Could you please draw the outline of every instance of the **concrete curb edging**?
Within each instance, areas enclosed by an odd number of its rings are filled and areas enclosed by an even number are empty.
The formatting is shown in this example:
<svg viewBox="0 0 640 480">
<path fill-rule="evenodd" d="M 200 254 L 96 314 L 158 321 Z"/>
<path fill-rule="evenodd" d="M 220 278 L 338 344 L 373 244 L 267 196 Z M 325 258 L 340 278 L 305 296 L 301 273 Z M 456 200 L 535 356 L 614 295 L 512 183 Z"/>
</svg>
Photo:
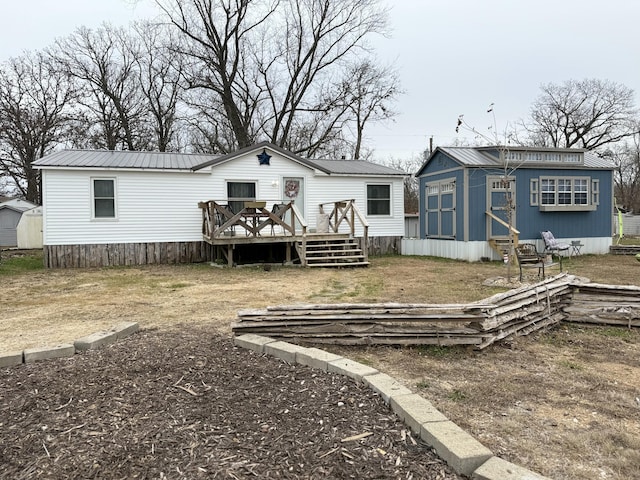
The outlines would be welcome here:
<svg viewBox="0 0 640 480">
<path fill-rule="evenodd" d="M 135 322 L 124 322 L 106 331 L 97 332 L 79 339 L 72 344 L 62 344 L 54 346 L 39 347 L 26 349 L 21 352 L 16 352 L 0 353 L 0 367 L 16 366 L 25 363 L 25 364 L 47 359 L 58 358 L 71 357 L 77 353 L 105 345 L 126 337 L 138 331 L 140 326 Z"/>
<path fill-rule="evenodd" d="M 459 474 L 468 476 L 473 480 L 550 480 L 548 478 L 497 457 L 487 448 L 451 421 L 420 395 L 412 393 L 408 388 L 389 376 L 371 367 L 317 348 L 308 348 L 256 334 L 244 334 L 234 338 L 234 345 L 279 358 L 290 363 L 296 363 L 314 368 L 347 376 L 359 382 L 363 382 L 378 393 L 400 419 L 429 445 L 434 448 L 437 454 L 444 460 Z"/>
</svg>

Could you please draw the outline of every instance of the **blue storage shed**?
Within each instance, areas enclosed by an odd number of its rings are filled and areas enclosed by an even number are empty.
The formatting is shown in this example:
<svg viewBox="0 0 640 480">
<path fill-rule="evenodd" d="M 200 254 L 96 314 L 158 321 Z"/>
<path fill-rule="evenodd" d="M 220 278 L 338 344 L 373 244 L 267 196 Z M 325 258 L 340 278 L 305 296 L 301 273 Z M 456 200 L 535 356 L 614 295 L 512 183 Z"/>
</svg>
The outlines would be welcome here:
<svg viewBox="0 0 640 480">
<path fill-rule="evenodd" d="M 613 184 L 614 164 L 586 150 L 545 148 L 484 146 L 480 147 L 437 147 L 417 172 L 420 187 L 419 240 L 403 241 L 403 253 L 439 256 L 474 261 L 485 257 L 495 259 L 501 258 L 505 243 L 509 238 L 509 226 L 516 241 L 536 243 L 540 251 L 545 250 L 540 231 L 550 230 L 559 241 L 579 241 L 583 244 L 582 253 L 607 253 L 612 240 Z"/>
</svg>

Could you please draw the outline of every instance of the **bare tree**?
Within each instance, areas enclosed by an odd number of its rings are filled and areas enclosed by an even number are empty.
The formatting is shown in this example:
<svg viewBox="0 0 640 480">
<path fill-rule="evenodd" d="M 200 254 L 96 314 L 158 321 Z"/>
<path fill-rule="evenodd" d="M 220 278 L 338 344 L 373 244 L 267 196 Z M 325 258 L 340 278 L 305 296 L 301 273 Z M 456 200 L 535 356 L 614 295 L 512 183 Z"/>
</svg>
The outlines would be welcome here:
<svg viewBox="0 0 640 480">
<path fill-rule="evenodd" d="M 615 195 L 617 205 L 625 210 L 640 213 L 640 127 L 637 133 L 627 141 L 615 145 L 603 153 L 603 156 L 610 159 L 615 165 L 614 179 Z"/>
<path fill-rule="evenodd" d="M 637 114 L 634 103 L 632 90 L 620 84 L 594 79 L 587 79 L 582 81 L 568 80 L 561 85 L 549 84 L 541 86 L 542 92 L 532 105 L 530 122 L 522 124 L 528 135 L 527 143 L 541 147 L 580 148 L 595 150 L 633 135 L 634 131 L 634 118 Z"/>
<path fill-rule="evenodd" d="M 75 98 L 75 92 L 71 85 L 67 74 L 56 69 L 45 55 L 41 53 L 28 54 L 14 58 L 5 63 L 0 71 L 0 171 L 11 178 L 22 197 L 35 203 L 41 203 L 38 172 L 32 167 L 32 163 L 48 153 L 67 138 L 71 127 L 71 105 Z"/>
<path fill-rule="evenodd" d="M 144 134 L 141 119 L 145 110 L 145 103 L 142 98 L 138 81 L 138 39 L 129 35 L 125 29 L 104 25 L 95 31 L 82 26 L 68 37 L 57 41 L 55 47 L 50 50 L 52 56 L 57 60 L 59 68 L 75 78 L 83 94 L 81 101 L 86 108 L 85 119 L 89 127 L 97 127 L 99 134 L 87 134 L 93 141 L 94 147 L 111 149 L 122 148 L 133 150 L 142 150 L 147 148 L 149 144 L 148 134 Z"/>
<path fill-rule="evenodd" d="M 153 132 L 153 147 L 162 152 L 178 147 L 176 138 L 178 126 L 178 105 L 181 101 L 183 90 L 180 83 L 183 70 L 183 57 L 173 48 L 178 41 L 173 32 L 164 25 L 147 22 L 143 22 L 133 25 L 134 32 L 140 40 L 139 44 L 133 43 L 128 45 L 131 54 L 136 61 L 139 87 L 146 102 L 146 110 L 145 121 L 147 128 Z"/>
<path fill-rule="evenodd" d="M 353 152 L 353 159 L 360 159 L 364 136 L 365 126 L 372 121 L 381 121 L 391 119 L 397 113 L 389 106 L 401 92 L 399 79 L 396 71 L 391 67 L 381 67 L 373 63 L 368 58 L 350 67 L 343 83 L 345 90 L 345 101 L 353 117 L 353 124 L 355 141 Z"/>
<path fill-rule="evenodd" d="M 157 0 L 158 4 L 168 17 L 170 22 L 185 38 L 180 52 L 188 57 L 189 68 L 185 70 L 186 88 L 208 90 L 216 94 L 216 106 L 225 113 L 219 120 L 228 122 L 237 143 L 228 148 L 244 147 L 254 143 L 255 139 L 251 126 L 251 112 L 253 108 L 250 101 L 249 85 L 243 81 L 247 58 L 245 43 L 251 32 L 268 19 L 273 10 L 268 8 L 261 14 L 256 15 L 255 19 L 249 13 L 249 7 L 252 3 L 247 0 L 189 0 L 185 1 L 169 0 Z"/>
<path fill-rule="evenodd" d="M 419 213 L 419 180 L 414 175 L 419 169 L 426 158 L 418 156 L 408 159 L 391 159 L 387 162 L 388 166 L 408 173 L 404 180 L 404 209 L 406 213 Z"/>
<path fill-rule="evenodd" d="M 365 38 L 372 34 L 384 32 L 386 25 L 386 11 L 378 6 L 377 0 L 255 0 L 156 0 L 171 22 L 185 38 L 183 52 L 188 58 L 189 68 L 185 70 L 186 85 L 191 91 L 191 106 L 202 112 L 209 124 L 204 130 L 199 126 L 200 138 L 222 150 L 229 150 L 250 145 L 261 138 L 298 153 L 313 156 L 342 147 L 346 123 L 354 121 L 353 110 L 345 95 L 352 93 L 345 90 L 339 81 L 357 55 L 364 56 L 366 49 Z M 229 144 L 229 132 L 233 133 L 233 144 Z"/>
</svg>

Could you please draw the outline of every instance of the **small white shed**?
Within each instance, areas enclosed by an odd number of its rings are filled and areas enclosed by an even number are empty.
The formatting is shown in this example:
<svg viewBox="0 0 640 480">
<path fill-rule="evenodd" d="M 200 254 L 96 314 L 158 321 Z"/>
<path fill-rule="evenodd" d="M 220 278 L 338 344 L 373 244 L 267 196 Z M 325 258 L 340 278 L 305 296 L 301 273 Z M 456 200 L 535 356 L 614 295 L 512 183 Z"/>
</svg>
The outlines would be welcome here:
<svg viewBox="0 0 640 480">
<path fill-rule="evenodd" d="M 17 233 L 17 227 L 24 212 L 36 206 L 35 204 L 21 199 L 10 199 L 0 203 L 0 247 L 14 247 L 18 246 Z"/>
<path fill-rule="evenodd" d="M 19 249 L 39 249 L 43 247 L 43 236 L 42 232 L 43 228 L 43 222 L 42 207 L 40 206 L 23 212 L 17 227 L 17 245 Z"/>
</svg>

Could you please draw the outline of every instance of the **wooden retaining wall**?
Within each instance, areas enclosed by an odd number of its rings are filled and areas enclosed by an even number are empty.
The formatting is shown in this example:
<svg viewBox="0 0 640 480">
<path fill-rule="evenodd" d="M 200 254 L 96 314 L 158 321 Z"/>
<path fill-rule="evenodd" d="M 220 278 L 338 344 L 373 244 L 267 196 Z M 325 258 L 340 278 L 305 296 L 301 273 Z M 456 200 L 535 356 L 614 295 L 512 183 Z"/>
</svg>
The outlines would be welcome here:
<svg viewBox="0 0 640 480">
<path fill-rule="evenodd" d="M 640 327 L 640 286 L 619 286 L 591 283 L 575 284 L 575 290 L 571 305 L 564 309 L 567 316 L 565 320 L 571 322 L 630 327 Z"/>
<path fill-rule="evenodd" d="M 297 343 L 324 343 L 354 345 L 363 344 L 391 344 L 400 345 L 423 344 L 446 345 L 471 345 L 480 350 L 496 342 L 527 334 L 558 323 L 564 320 L 627 326 L 640 326 L 640 287 L 591 284 L 580 284 L 574 276 L 564 273 L 535 284 L 504 292 L 475 303 L 465 304 L 332 304 L 275 306 L 264 309 L 241 310 L 232 328 L 234 334 L 254 333 Z"/>
<path fill-rule="evenodd" d="M 636 245 L 611 245 L 609 248 L 610 253 L 616 255 L 635 255 L 640 253 L 640 246 Z"/>
<path fill-rule="evenodd" d="M 76 245 L 44 245 L 44 260 L 45 268 L 78 268 L 135 265 L 195 263 L 211 261 L 214 247 L 204 242 L 167 242 L 163 243 L 127 243 Z"/>
<path fill-rule="evenodd" d="M 531 286 L 524 287 L 490 297 L 482 301 L 468 304 L 334 304 L 278 306 L 240 311 L 236 322 L 232 327 L 234 334 L 254 333 L 271 337 L 286 339 L 295 343 L 369 344 L 398 344 L 473 345 L 480 350 L 499 340 L 529 333 L 561 321 L 565 316 L 563 308 L 569 304 L 572 292 L 571 282 L 574 277 L 562 274 Z"/>
</svg>

